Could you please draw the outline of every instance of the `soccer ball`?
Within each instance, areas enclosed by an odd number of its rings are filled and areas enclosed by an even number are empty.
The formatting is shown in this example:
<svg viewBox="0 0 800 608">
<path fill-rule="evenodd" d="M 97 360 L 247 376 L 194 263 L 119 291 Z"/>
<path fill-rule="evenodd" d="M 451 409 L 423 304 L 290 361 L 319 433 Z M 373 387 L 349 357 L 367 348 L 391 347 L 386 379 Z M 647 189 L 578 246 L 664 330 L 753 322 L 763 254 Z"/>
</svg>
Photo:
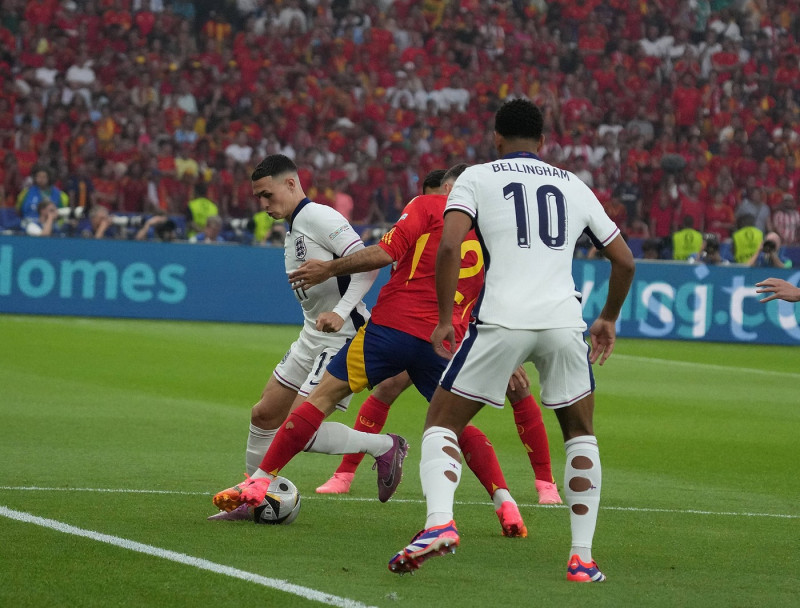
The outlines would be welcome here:
<svg viewBox="0 0 800 608">
<path fill-rule="evenodd" d="M 253 509 L 253 516 L 255 524 L 268 524 L 273 525 L 282 524 L 287 525 L 293 522 L 299 513 L 301 505 L 301 500 L 299 492 L 294 484 L 286 478 L 279 476 L 272 480 L 262 503 Z"/>
</svg>

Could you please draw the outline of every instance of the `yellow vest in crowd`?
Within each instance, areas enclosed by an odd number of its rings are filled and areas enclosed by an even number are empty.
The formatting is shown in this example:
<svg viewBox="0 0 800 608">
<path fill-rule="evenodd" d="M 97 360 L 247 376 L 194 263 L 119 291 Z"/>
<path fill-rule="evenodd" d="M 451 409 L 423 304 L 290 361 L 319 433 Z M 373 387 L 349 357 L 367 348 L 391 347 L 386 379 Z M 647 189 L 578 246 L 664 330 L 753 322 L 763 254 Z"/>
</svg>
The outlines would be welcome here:
<svg viewBox="0 0 800 608">
<path fill-rule="evenodd" d="M 205 227 L 209 217 L 219 215 L 218 206 L 209 199 L 205 197 L 199 197 L 191 200 L 188 204 L 192 221 L 201 229 Z M 193 236 L 197 231 L 191 231 L 187 236 Z"/>
<path fill-rule="evenodd" d="M 275 221 L 272 217 L 268 215 L 266 211 L 261 211 L 253 215 L 254 229 L 253 233 L 254 235 L 254 241 L 257 243 L 261 243 L 265 241 Z"/>
<path fill-rule="evenodd" d="M 702 248 L 703 236 L 701 232 L 691 228 L 685 228 L 674 233 L 672 238 L 673 242 L 673 259 L 678 260 L 687 260 L 691 254 L 699 254 Z"/>
<path fill-rule="evenodd" d="M 753 226 L 746 226 L 732 233 L 732 237 L 734 248 L 734 259 L 736 263 L 746 264 L 750 259 L 758 250 L 764 236 L 761 230 Z"/>
</svg>

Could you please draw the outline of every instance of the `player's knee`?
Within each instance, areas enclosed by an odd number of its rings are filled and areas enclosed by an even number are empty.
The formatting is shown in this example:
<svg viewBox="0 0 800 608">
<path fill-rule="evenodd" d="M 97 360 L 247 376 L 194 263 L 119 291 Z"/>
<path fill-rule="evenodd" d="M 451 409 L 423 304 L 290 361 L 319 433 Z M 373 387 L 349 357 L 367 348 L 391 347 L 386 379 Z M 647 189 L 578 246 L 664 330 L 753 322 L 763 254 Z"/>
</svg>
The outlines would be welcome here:
<svg viewBox="0 0 800 608">
<path fill-rule="evenodd" d="M 590 435 L 594 435 L 593 425 L 589 424 L 576 423 L 574 424 L 570 424 L 566 426 L 562 424 L 562 429 L 563 437 L 565 442 L 578 437 Z"/>
<path fill-rule="evenodd" d="M 593 422 L 593 412 L 594 406 L 593 395 L 591 395 L 572 404 L 572 405 L 554 410 L 561 427 L 564 439 L 566 441 L 579 436 L 594 435 Z"/>
<path fill-rule="evenodd" d="M 434 414 L 433 416 L 428 416 L 424 428 L 426 430 L 434 427 L 438 427 L 446 429 L 452 432 L 455 436 L 460 438 L 463 434 L 469 420 L 460 420 L 445 416 L 438 416 Z"/>
<path fill-rule="evenodd" d="M 384 403 L 388 404 L 392 404 L 403 391 L 411 385 L 411 381 L 407 373 L 402 373 L 397 376 L 384 380 L 376 385 L 372 393 L 375 398 Z"/>
<path fill-rule="evenodd" d="M 261 400 L 255 404 L 251 410 L 251 424 L 259 428 L 267 430 L 279 428 L 288 414 L 288 410 L 284 412 L 283 408 L 278 408 L 263 400 Z"/>
</svg>

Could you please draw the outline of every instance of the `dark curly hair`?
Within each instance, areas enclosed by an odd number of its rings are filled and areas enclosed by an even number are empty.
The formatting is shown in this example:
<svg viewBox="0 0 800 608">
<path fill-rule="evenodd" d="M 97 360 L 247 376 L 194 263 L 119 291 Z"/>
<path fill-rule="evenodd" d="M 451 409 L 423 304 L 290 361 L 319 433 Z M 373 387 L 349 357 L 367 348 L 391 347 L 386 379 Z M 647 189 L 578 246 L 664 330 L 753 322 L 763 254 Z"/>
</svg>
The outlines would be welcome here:
<svg viewBox="0 0 800 608">
<path fill-rule="evenodd" d="M 514 99 L 503 104 L 496 113 L 495 120 L 495 131 L 500 135 L 508 139 L 539 139 L 543 132 L 543 117 L 539 108 L 529 100 L 523 99 Z"/>
<path fill-rule="evenodd" d="M 293 161 L 287 156 L 280 154 L 275 154 L 266 157 L 255 168 L 251 175 L 251 181 L 256 181 L 265 177 L 274 177 L 290 172 L 297 173 L 297 167 Z"/>
</svg>

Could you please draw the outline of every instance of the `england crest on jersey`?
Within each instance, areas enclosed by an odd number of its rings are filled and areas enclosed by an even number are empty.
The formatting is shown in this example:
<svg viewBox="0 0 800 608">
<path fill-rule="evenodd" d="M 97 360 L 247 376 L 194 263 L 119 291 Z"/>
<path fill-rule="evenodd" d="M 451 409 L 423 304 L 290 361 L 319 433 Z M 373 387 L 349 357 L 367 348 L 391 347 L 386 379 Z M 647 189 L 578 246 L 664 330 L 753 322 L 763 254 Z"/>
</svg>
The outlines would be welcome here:
<svg viewBox="0 0 800 608">
<path fill-rule="evenodd" d="M 307 248 L 304 240 L 304 236 L 299 236 L 295 241 L 295 255 L 298 260 L 305 260 L 307 252 Z"/>
</svg>

